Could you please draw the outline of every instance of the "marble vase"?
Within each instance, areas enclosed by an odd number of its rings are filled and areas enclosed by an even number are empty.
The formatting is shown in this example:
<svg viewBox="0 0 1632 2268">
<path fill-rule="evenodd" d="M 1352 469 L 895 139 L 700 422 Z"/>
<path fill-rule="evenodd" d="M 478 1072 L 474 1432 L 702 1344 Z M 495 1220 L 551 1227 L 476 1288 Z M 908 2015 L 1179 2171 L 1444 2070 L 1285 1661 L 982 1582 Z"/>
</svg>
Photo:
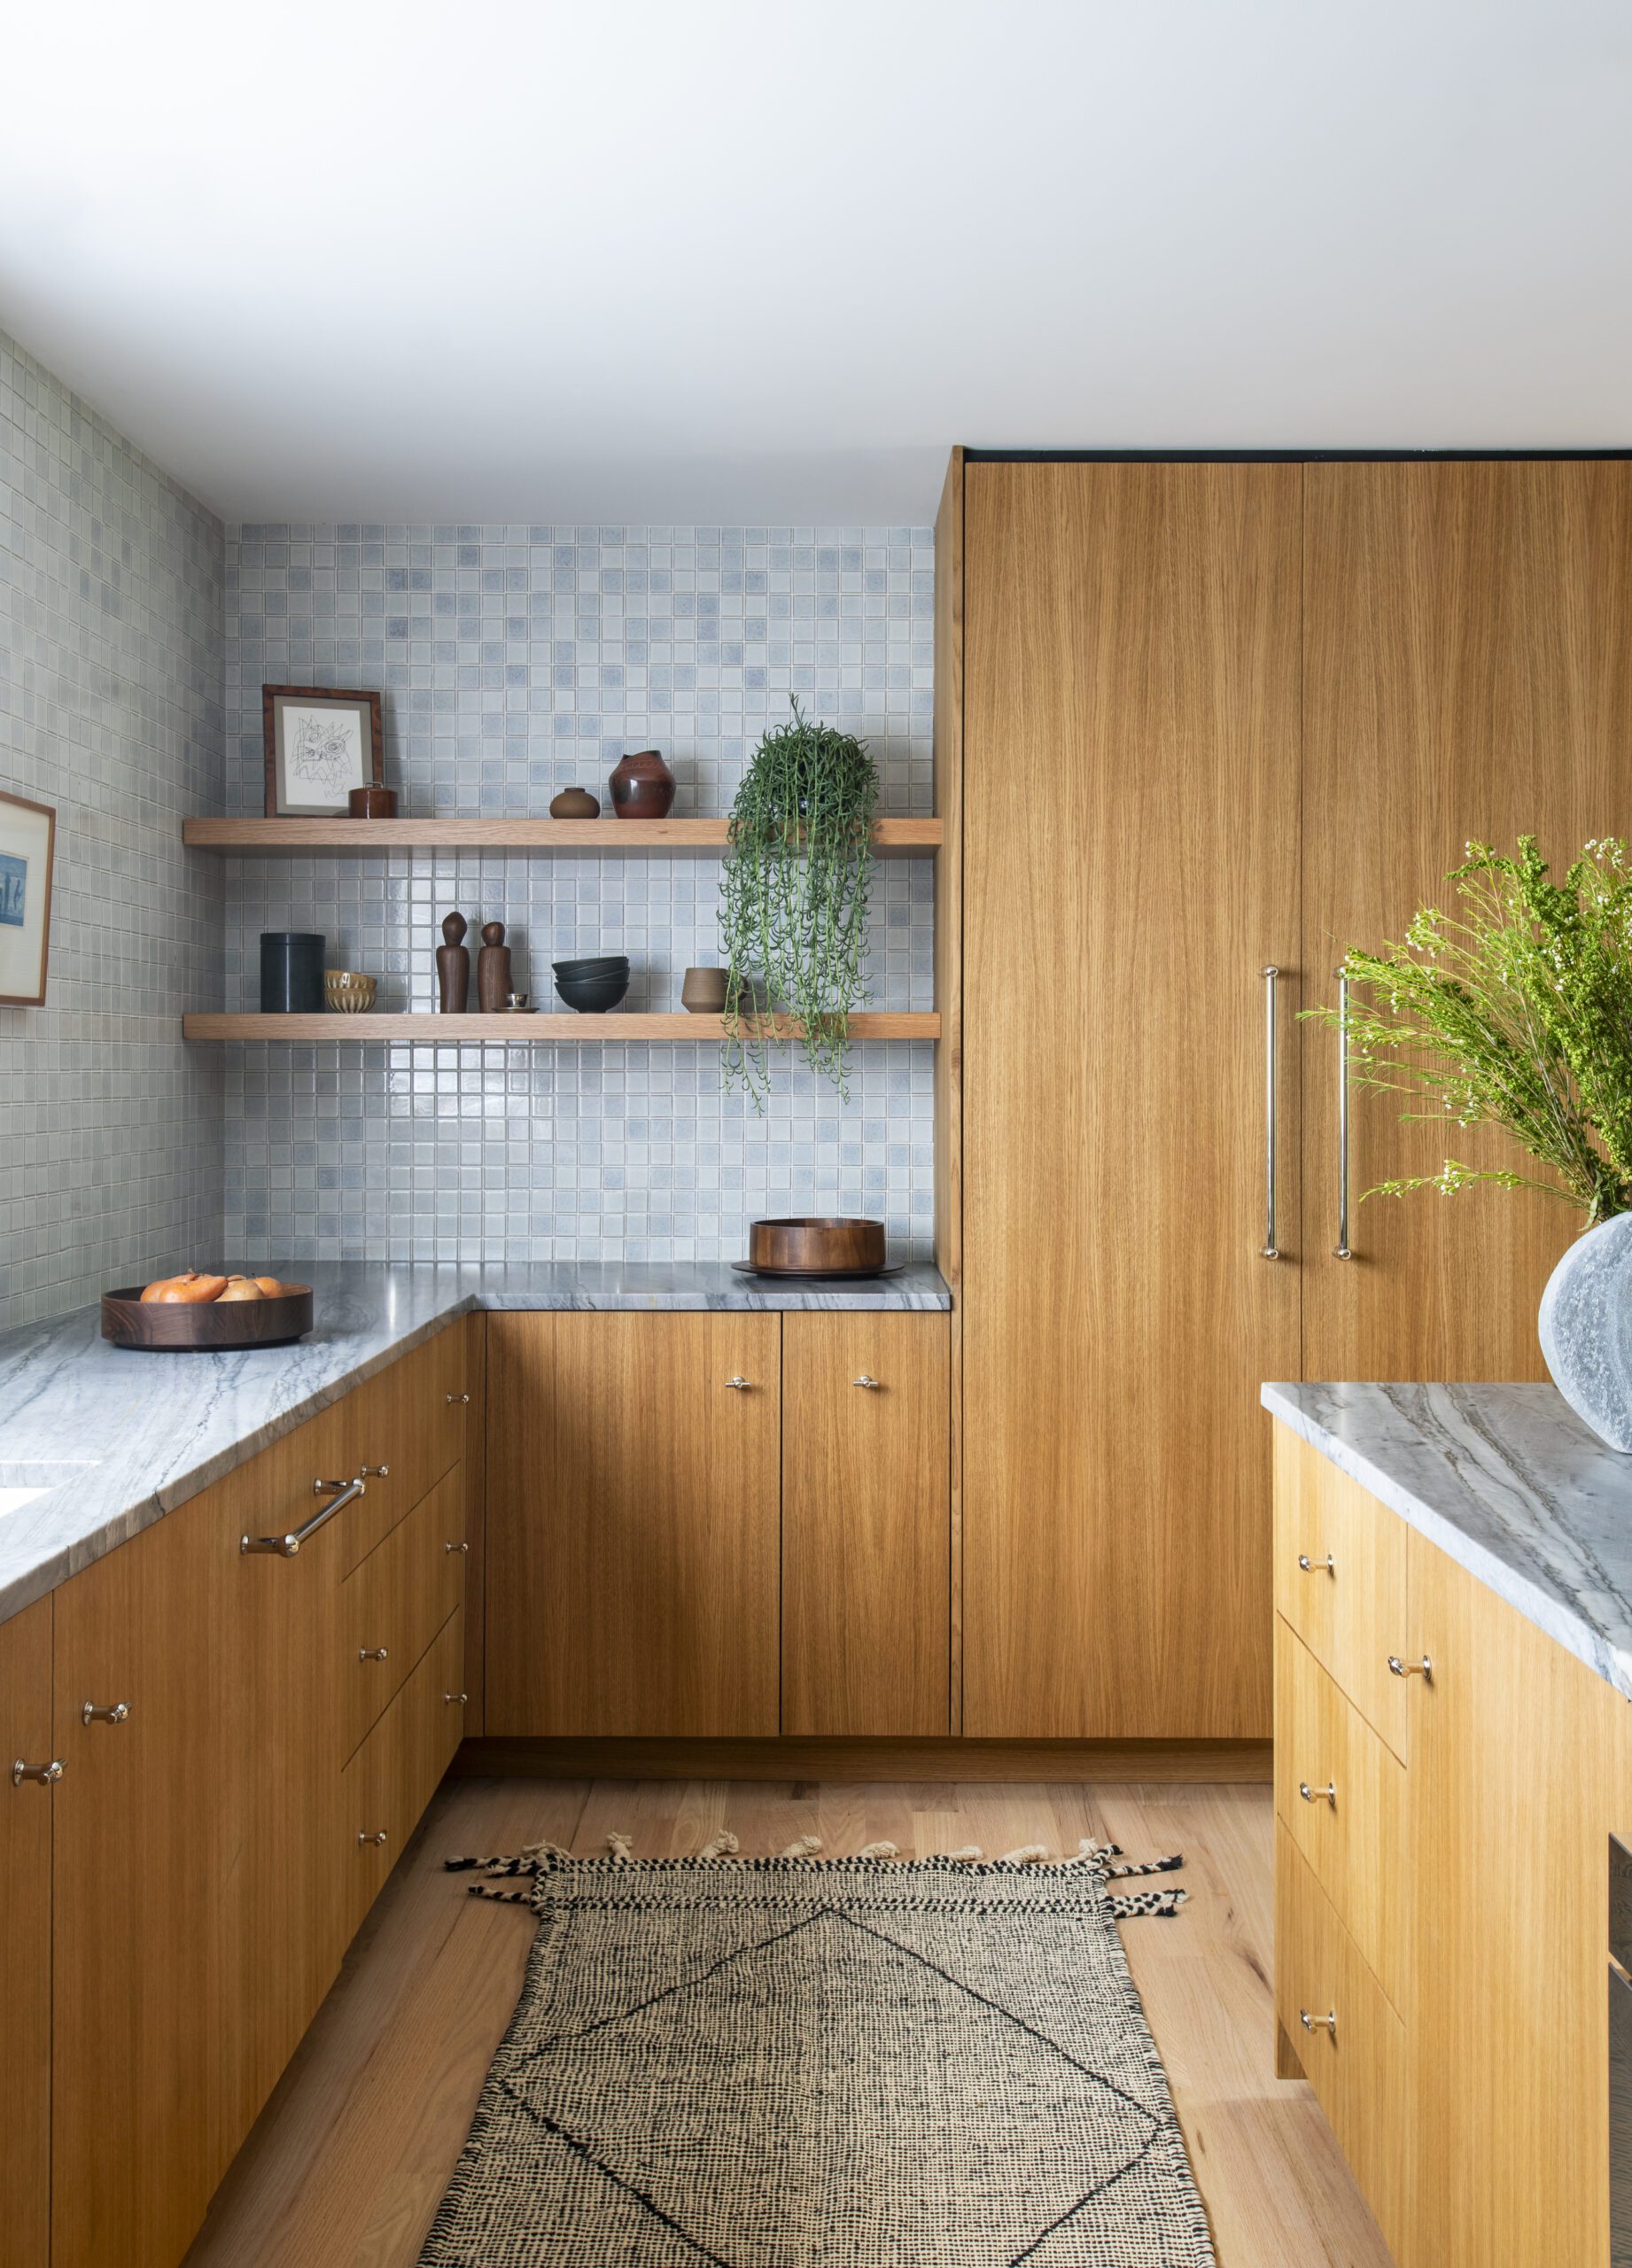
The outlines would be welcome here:
<svg viewBox="0 0 1632 2268">
<path fill-rule="evenodd" d="M 1611 1218 L 1581 1236 L 1559 1260 L 1543 1291 L 1538 1321 L 1541 1348 L 1552 1380 L 1566 1402 L 1600 1439 L 1617 1451 L 1632 1453 L 1632 1213 Z"/>
</svg>

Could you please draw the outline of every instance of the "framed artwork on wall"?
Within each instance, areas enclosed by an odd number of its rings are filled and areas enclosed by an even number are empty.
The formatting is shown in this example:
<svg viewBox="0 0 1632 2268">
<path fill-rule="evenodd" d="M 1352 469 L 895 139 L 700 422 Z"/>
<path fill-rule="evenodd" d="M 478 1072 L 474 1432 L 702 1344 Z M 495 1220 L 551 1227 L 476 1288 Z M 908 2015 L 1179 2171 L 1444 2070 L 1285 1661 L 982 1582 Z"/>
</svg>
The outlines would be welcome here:
<svg viewBox="0 0 1632 2268">
<path fill-rule="evenodd" d="M 36 1006 L 43 1005 L 45 995 L 56 818 L 54 808 L 0 791 L 0 1006 Z"/>
<path fill-rule="evenodd" d="M 376 691 L 265 685 L 262 689 L 267 816 L 346 817 L 351 790 L 383 783 L 383 732 L 381 695 Z"/>
</svg>

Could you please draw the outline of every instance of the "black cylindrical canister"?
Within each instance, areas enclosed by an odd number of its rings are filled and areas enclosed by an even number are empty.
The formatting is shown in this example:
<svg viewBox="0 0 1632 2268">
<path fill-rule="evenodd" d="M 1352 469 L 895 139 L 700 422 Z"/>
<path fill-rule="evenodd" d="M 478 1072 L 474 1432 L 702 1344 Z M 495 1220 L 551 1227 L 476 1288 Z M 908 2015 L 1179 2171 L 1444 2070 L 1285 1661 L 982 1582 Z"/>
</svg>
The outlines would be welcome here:
<svg viewBox="0 0 1632 2268">
<path fill-rule="evenodd" d="M 318 933 L 276 932 L 260 934 L 260 1009 L 262 1014 L 308 1014 L 323 1012 L 325 1005 L 323 976 L 325 937 Z"/>
</svg>

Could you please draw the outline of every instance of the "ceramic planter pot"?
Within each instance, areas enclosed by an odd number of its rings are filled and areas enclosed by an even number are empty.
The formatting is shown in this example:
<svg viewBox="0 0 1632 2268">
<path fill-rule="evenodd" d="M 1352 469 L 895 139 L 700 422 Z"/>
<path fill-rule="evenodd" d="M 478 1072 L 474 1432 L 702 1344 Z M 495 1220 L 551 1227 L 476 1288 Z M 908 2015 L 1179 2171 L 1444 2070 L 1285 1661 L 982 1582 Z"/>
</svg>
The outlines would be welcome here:
<svg viewBox="0 0 1632 2268">
<path fill-rule="evenodd" d="M 609 777 L 614 814 L 620 819 L 660 819 L 669 814 L 676 792 L 676 781 L 657 750 L 626 753 Z"/>
<path fill-rule="evenodd" d="M 1632 1214 L 1618 1216 L 1585 1232 L 1567 1249 L 1550 1278 L 1542 1298 L 1538 1321 L 1541 1350 L 1556 1386 L 1577 1415 L 1612 1449 L 1632 1454 Z"/>
</svg>

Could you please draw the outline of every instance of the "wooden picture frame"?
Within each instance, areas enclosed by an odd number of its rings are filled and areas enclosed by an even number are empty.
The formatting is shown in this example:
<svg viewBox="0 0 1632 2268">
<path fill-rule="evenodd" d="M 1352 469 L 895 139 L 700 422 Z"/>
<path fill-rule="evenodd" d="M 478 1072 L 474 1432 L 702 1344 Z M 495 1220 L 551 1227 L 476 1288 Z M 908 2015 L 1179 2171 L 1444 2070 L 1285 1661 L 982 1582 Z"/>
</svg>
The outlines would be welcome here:
<svg viewBox="0 0 1632 2268">
<path fill-rule="evenodd" d="M 0 790 L 0 1006 L 42 1006 L 45 1000 L 54 864 L 56 812 L 54 808 Z"/>
<path fill-rule="evenodd" d="M 267 817 L 343 817 L 348 815 L 350 790 L 356 787 L 383 785 L 383 698 L 378 691 L 276 685 L 263 685 L 263 731 Z"/>
</svg>

